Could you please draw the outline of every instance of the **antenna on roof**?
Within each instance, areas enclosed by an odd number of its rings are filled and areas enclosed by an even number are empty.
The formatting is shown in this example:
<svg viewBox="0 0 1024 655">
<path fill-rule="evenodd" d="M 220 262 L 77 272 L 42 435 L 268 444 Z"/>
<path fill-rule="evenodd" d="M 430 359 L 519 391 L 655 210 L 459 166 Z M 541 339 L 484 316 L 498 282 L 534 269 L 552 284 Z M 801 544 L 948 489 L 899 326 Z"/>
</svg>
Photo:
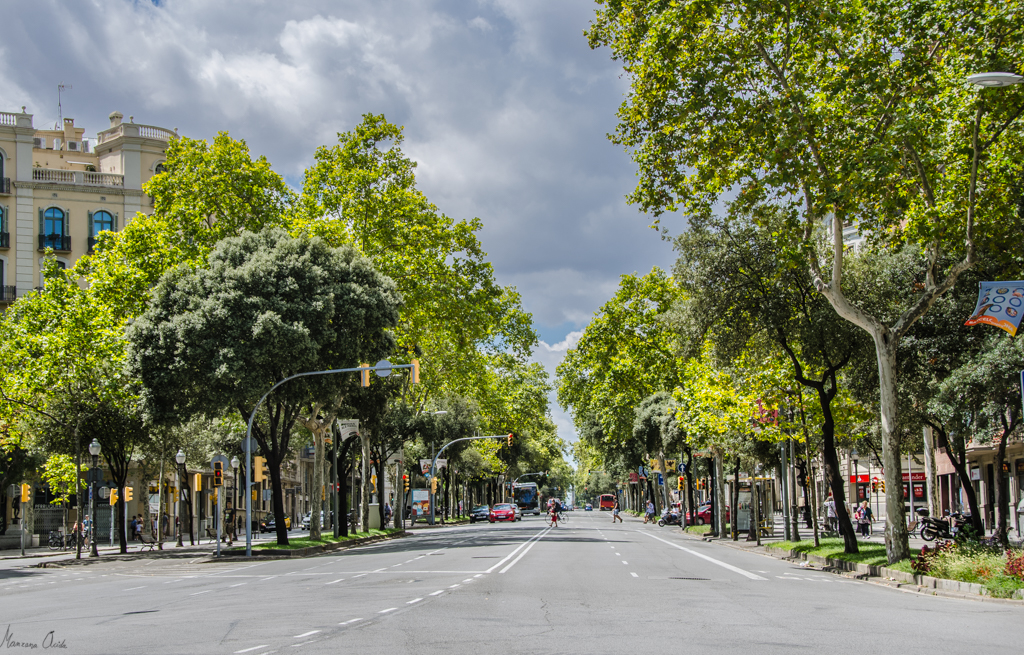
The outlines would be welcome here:
<svg viewBox="0 0 1024 655">
<path fill-rule="evenodd" d="M 63 130 L 63 124 L 61 96 L 62 92 L 70 90 L 73 88 L 70 84 L 66 85 L 62 82 L 57 85 L 58 95 L 58 120 L 55 126 L 55 130 Z"/>
</svg>

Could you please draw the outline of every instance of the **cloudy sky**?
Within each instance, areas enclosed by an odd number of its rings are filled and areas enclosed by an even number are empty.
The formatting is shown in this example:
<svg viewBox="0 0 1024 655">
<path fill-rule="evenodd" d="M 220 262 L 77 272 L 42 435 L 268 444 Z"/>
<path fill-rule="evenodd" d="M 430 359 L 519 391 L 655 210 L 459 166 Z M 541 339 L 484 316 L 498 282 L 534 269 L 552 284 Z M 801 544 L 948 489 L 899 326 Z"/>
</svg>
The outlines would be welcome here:
<svg viewBox="0 0 1024 655">
<path fill-rule="evenodd" d="M 0 0 L 9 27 L 0 46 L 0 111 L 16 111 L 24 104 L 40 128 L 57 120 L 57 84 L 71 86 L 63 96 L 63 111 L 92 135 L 108 126 L 107 115 L 115 109 L 141 123 L 179 129 L 183 135 L 206 138 L 223 129 L 247 141 L 253 153 L 264 155 L 295 186 L 318 145 L 334 143 L 337 132 L 351 129 L 365 112 L 382 113 L 405 128 L 405 151 L 419 162 L 418 180 L 429 199 L 454 218 L 480 217 L 486 225 L 480 237 L 495 266 L 500 284 L 517 286 L 543 340 L 535 356 L 552 371 L 600 305 L 613 293 L 620 275 L 672 264 L 672 249 L 647 227 L 649 220 L 623 200 L 635 185 L 634 168 L 625 152 L 605 139 L 628 84 L 606 50 L 591 51 L 583 35 L 596 6 L 591 0 L 338 1 L 182 0 L 95 0 L 19 2 Z M 575 438 L 568 417 L 555 407 L 561 437 Z M 671 218 L 663 224 L 677 233 L 680 220 Z"/>
</svg>

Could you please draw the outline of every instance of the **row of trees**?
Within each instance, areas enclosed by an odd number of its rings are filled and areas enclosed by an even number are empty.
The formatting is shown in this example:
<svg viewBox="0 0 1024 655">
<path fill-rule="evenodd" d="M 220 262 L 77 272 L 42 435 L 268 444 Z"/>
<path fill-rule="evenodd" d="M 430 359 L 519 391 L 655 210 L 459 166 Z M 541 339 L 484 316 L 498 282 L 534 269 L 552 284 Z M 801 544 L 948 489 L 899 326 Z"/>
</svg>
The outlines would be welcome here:
<svg viewBox="0 0 1024 655">
<path fill-rule="evenodd" d="M 1023 101 L 1019 89 L 978 90 L 965 81 L 970 73 L 1011 69 L 1024 52 L 1020 2 L 881 2 L 861 4 L 824 0 L 795 4 L 745 0 L 715 3 L 603 1 L 588 34 L 592 47 L 609 47 L 632 81 L 613 140 L 628 148 L 638 166 L 640 183 L 630 199 L 655 216 L 682 210 L 690 222 L 690 233 L 676 241 L 680 256 L 672 282 L 658 271 L 646 278 L 677 290 L 678 297 L 658 329 L 681 337 L 672 360 L 683 379 L 659 389 L 675 389 L 685 433 L 701 440 L 760 429 L 763 438 L 804 432 L 820 445 L 834 495 L 842 497 L 834 450 L 837 435 L 872 439 L 886 477 L 886 548 L 891 563 L 909 555 L 901 482 L 901 455 L 919 424 L 932 424 L 963 464 L 961 440 L 1002 435 L 1000 453 L 1019 422 L 1019 394 L 993 366 L 1017 356 L 1017 346 L 993 335 L 961 330 L 977 280 L 1019 278 L 1020 259 L 1008 246 L 1019 233 Z M 584 424 L 594 416 L 612 441 L 627 439 L 625 406 L 615 422 L 604 409 L 592 413 L 579 391 L 603 371 L 574 363 L 590 359 L 586 338 L 565 366 L 560 396 Z M 800 416 L 800 421 L 751 420 L 756 403 Z M 853 225 L 868 241 L 858 253 L 845 245 L 844 232 Z M 659 385 L 634 383 L 633 399 Z M 815 400 L 815 417 L 802 400 L 802 388 Z M 630 300 L 653 307 L 660 295 Z M 999 525 L 1005 534 L 1006 509 L 1002 498 Z M 857 548 L 848 528 L 847 551 Z"/>
<path fill-rule="evenodd" d="M 205 468 L 213 453 L 239 454 L 246 421 L 261 397 L 278 382 L 299 372 L 352 367 L 387 357 L 399 364 L 420 359 L 422 384 L 411 386 L 407 375 L 378 380 L 361 389 L 355 376 L 313 376 L 289 382 L 271 393 L 257 413 L 252 433 L 269 467 L 278 542 L 286 543 L 281 469 L 294 460 L 299 446 L 314 445 L 313 507 L 321 506 L 326 447 L 337 418 L 360 418 L 363 448 L 343 447 L 340 475 L 361 461 L 364 499 L 370 494 L 370 466 L 383 481 L 383 461 L 404 446 L 410 461 L 430 443 L 471 434 L 513 432 L 521 435 L 513 449 L 478 443 L 448 453 L 451 466 L 465 482 L 528 469 L 566 467 L 546 402 L 550 384 L 543 369 L 526 361 L 537 337 L 514 289 L 498 285 L 477 237 L 481 220 L 456 221 L 439 212 L 416 187 L 413 161 L 403 154 L 401 128 L 368 114 L 353 131 L 340 134 L 337 146 L 319 148 L 298 192 L 290 188 L 264 158 L 252 158 L 245 144 L 222 133 L 210 143 L 178 137 L 169 143 L 163 168 L 144 188 L 153 200 L 153 214 L 136 216 L 120 233 L 101 232 L 94 252 L 66 271 L 47 257 L 44 288 L 17 300 L 0 320 L 2 427 L 0 478 L 20 479 L 37 466 L 60 472 L 45 479 L 51 490 L 65 489 L 64 500 L 80 489 L 83 448 L 96 437 L 114 484 L 124 486 L 130 467 L 139 467 L 144 481 L 161 476 L 180 447 L 192 467 Z"/>
</svg>

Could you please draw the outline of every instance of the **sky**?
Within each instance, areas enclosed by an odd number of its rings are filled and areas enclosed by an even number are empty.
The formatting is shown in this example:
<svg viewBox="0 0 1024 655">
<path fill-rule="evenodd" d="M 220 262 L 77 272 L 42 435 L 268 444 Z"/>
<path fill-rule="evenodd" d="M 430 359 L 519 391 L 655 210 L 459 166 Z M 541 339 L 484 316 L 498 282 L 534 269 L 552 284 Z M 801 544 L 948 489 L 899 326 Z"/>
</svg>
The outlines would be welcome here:
<svg viewBox="0 0 1024 655">
<path fill-rule="evenodd" d="M 254 155 L 265 155 L 290 184 L 298 186 L 317 146 L 336 144 L 337 133 L 352 129 L 365 113 L 377 113 L 404 127 L 406 154 L 416 160 L 418 185 L 441 211 L 456 219 L 481 218 L 485 226 L 479 236 L 501 284 L 517 287 L 542 339 L 533 357 L 553 371 L 599 307 L 613 294 L 621 275 L 672 266 L 672 247 L 648 226 L 652 221 L 624 200 L 636 185 L 635 168 L 625 151 L 608 140 L 629 82 L 607 49 L 591 51 L 583 34 L 598 7 L 592 0 L 465 0 L 461 1 L 299 0 L 280 2 L 253 0 L 75 0 L 0 1 L 0 9 L 10 24 L 0 45 L 0 111 L 18 111 L 24 104 L 39 128 L 57 120 L 57 84 L 70 88 L 62 94 L 63 113 L 92 136 L 109 125 L 107 115 L 116 110 L 139 123 L 171 128 L 193 138 L 210 138 L 221 130 L 246 141 Z M 570 417 L 553 402 L 553 416 L 563 439 L 576 440 Z M 662 225 L 677 234 L 683 219 L 669 216 Z"/>
</svg>

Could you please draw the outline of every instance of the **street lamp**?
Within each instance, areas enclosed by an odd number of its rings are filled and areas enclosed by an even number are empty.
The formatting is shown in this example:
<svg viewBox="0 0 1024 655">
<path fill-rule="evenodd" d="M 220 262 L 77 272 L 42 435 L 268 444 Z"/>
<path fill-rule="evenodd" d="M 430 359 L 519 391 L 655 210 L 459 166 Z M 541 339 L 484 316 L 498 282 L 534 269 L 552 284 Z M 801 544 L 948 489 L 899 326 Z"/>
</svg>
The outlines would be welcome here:
<svg viewBox="0 0 1024 655">
<path fill-rule="evenodd" d="M 1010 86 L 1024 82 L 1024 76 L 1003 72 L 984 72 L 971 75 L 966 78 L 968 82 L 982 88 L 997 88 Z"/>
<path fill-rule="evenodd" d="M 233 456 L 230 462 L 230 464 L 233 469 L 233 487 L 234 491 L 233 496 L 232 525 L 232 536 L 237 528 L 238 500 L 239 481 L 238 478 L 238 469 L 240 465 L 240 461 L 237 456 Z"/>
<path fill-rule="evenodd" d="M 182 484 L 184 477 L 182 472 L 184 464 L 186 460 L 186 456 L 182 449 L 177 452 L 175 459 L 178 465 L 178 485 L 179 501 L 178 506 L 177 547 L 183 547 L 182 535 L 183 531 L 184 499 Z"/>
<path fill-rule="evenodd" d="M 101 451 L 101 446 L 97 439 L 94 438 L 88 447 L 89 452 L 92 458 L 92 466 L 90 471 L 92 475 L 91 496 L 90 508 L 91 514 L 90 526 L 89 530 L 90 534 L 90 557 L 98 557 L 98 550 L 95 525 L 96 523 L 96 506 L 97 484 L 96 473 L 98 470 L 98 457 Z"/>
</svg>

